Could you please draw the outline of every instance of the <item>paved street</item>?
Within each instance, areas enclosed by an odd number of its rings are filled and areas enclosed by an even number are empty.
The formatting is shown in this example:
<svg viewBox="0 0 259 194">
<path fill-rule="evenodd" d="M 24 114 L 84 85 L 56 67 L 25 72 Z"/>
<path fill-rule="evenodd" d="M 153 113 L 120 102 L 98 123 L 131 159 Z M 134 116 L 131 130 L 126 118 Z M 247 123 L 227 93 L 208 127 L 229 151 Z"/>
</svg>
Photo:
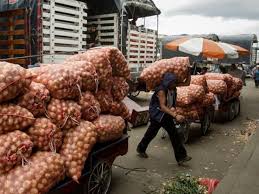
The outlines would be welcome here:
<svg viewBox="0 0 259 194">
<path fill-rule="evenodd" d="M 198 125 L 192 126 L 190 137 L 190 141 L 186 147 L 193 160 L 185 167 L 178 167 L 173 156 L 173 150 L 167 137 L 164 141 L 161 138 L 161 132 L 150 145 L 149 149 L 147 151 L 149 155 L 149 159 L 143 159 L 138 157 L 135 151 L 138 143 L 142 137 L 147 127 L 146 126 L 129 131 L 130 139 L 129 151 L 126 156 L 118 158 L 114 163 L 126 168 L 142 168 L 146 169 L 146 172 L 139 172 L 133 171 L 126 175 L 125 175 L 128 171 L 118 167 L 113 167 L 113 179 L 112 183 L 111 194 L 140 194 L 151 193 L 160 186 L 163 181 L 180 173 L 189 173 L 194 176 L 214 178 L 222 179 L 227 173 L 229 169 L 235 161 L 247 142 L 245 136 L 241 135 L 241 131 L 246 131 L 249 119 L 258 119 L 259 115 L 259 108 L 258 104 L 259 94 L 259 89 L 255 88 L 251 79 L 243 90 L 241 103 L 241 116 L 231 122 L 222 124 L 213 124 L 210 133 L 206 136 L 202 136 Z M 149 95 L 143 93 L 138 101 L 142 104 L 147 104 Z"/>
</svg>

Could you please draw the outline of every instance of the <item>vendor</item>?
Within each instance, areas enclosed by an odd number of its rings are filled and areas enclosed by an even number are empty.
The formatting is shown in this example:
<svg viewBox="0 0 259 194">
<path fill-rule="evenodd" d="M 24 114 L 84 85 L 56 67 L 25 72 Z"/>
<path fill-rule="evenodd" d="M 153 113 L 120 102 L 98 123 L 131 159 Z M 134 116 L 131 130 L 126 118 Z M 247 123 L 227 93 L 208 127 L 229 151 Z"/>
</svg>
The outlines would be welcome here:
<svg viewBox="0 0 259 194">
<path fill-rule="evenodd" d="M 188 161 L 192 159 L 191 157 L 187 156 L 186 150 L 176 129 L 174 119 L 178 122 L 184 122 L 184 117 L 175 113 L 175 112 L 171 110 L 172 107 L 176 108 L 176 97 L 177 95 L 176 90 L 177 82 L 176 75 L 171 73 L 166 73 L 163 78 L 161 84 L 157 87 L 156 87 L 149 106 L 150 120 L 150 125 L 147 130 L 143 138 L 139 144 L 138 143 L 137 151 L 140 157 L 147 158 L 146 150 L 150 142 L 154 139 L 158 132 L 161 127 L 165 129 L 169 135 L 174 151 L 175 158 L 178 163 L 178 165 L 182 165 L 183 163 Z M 190 75 L 185 84 L 181 84 L 181 86 L 190 84 Z"/>
<path fill-rule="evenodd" d="M 255 82 L 255 86 L 258 87 L 259 85 L 259 64 L 258 66 L 257 64 L 256 69 L 253 74 L 253 77 Z"/>
</svg>

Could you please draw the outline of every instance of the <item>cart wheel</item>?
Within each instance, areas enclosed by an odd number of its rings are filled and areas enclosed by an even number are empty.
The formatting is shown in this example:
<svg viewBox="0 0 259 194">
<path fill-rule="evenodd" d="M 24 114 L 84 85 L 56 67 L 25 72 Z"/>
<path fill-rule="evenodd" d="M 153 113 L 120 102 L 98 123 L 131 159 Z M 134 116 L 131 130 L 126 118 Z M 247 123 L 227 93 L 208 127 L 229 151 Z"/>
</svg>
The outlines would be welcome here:
<svg viewBox="0 0 259 194">
<path fill-rule="evenodd" d="M 137 97 L 140 93 L 140 91 L 135 91 L 137 92 L 131 92 L 129 95 L 132 97 Z"/>
<path fill-rule="evenodd" d="M 176 125 L 176 129 L 177 128 L 179 134 L 182 141 L 182 143 L 186 144 L 187 143 L 189 139 L 190 125 L 190 124 L 186 122 L 187 123 L 183 123 Z"/>
<path fill-rule="evenodd" d="M 90 175 L 88 183 L 88 187 L 87 190 L 85 190 L 84 194 L 107 194 L 109 190 L 111 182 L 112 176 L 112 169 L 110 165 L 106 162 L 100 162 L 96 164 Z"/>
<path fill-rule="evenodd" d="M 240 103 L 239 99 L 238 101 L 237 99 L 235 102 L 235 117 L 239 116 L 241 108 Z"/>
<path fill-rule="evenodd" d="M 228 117 L 228 121 L 230 121 L 234 120 L 236 112 L 235 102 L 231 102 L 229 106 L 228 115 L 227 115 Z"/>
<path fill-rule="evenodd" d="M 210 127 L 211 123 L 211 116 L 210 112 L 207 112 L 204 116 L 204 118 L 201 123 L 201 127 L 202 135 L 206 135 Z"/>
</svg>

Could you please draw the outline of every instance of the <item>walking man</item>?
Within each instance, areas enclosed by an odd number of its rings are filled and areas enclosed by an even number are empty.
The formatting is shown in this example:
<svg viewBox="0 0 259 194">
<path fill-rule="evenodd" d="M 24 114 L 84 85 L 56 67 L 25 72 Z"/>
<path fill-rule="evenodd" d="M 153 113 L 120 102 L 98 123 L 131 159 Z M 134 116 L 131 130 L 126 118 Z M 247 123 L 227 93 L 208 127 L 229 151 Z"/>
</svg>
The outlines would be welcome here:
<svg viewBox="0 0 259 194">
<path fill-rule="evenodd" d="M 158 132 L 161 127 L 165 129 L 169 135 L 174 151 L 175 158 L 178 163 L 178 165 L 182 165 L 183 163 L 188 161 L 192 159 L 191 157 L 187 156 L 187 153 L 178 133 L 175 127 L 174 119 L 180 122 L 184 122 L 184 117 L 180 115 L 176 115 L 171 109 L 171 108 L 176 106 L 176 98 L 177 94 L 176 93 L 177 79 L 175 74 L 170 73 L 166 73 L 163 78 L 161 84 L 157 87 L 156 87 L 149 106 L 150 118 L 150 125 L 145 134 L 143 138 L 137 147 L 137 151 L 140 157 L 147 158 L 146 150 L 150 142 L 154 139 Z M 190 81 L 189 78 L 184 85 L 189 85 Z"/>
</svg>

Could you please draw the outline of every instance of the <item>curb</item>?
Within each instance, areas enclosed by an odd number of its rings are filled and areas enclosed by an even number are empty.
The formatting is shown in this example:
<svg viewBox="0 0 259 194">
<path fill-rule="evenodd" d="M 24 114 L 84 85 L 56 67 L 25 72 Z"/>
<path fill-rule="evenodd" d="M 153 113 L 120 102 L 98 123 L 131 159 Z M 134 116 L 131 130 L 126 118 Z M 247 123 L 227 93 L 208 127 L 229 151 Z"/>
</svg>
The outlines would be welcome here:
<svg viewBox="0 0 259 194">
<path fill-rule="evenodd" d="M 257 140 L 259 140 L 259 128 L 257 125 L 257 130 L 255 134 L 252 137 L 249 143 L 246 145 L 244 149 L 238 157 L 236 162 L 229 170 L 227 175 L 223 178 L 213 194 L 232 194 L 232 192 L 237 187 L 235 186 L 241 185 L 240 182 L 241 178 L 240 175 L 243 175 L 244 170 L 246 170 L 248 166 L 248 164 L 252 158 L 255 152 L 257 145 Z M 233 193 L 233 194 L 237 194 L 237 192 Z M 259 162 L 258 165 L 259 167 Z"/>
</svg>

